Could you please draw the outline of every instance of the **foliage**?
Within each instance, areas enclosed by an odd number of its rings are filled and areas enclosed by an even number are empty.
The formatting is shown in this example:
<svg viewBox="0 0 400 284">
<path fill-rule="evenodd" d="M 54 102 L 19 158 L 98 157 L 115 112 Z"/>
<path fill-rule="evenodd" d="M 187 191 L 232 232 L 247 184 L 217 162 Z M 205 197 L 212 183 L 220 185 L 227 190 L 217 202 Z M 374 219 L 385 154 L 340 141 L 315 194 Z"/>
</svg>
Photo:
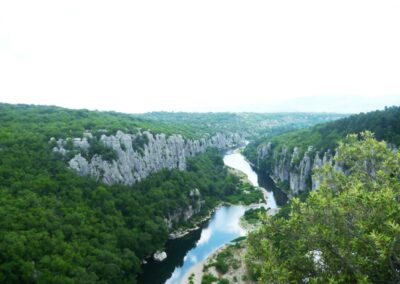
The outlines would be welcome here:
<svg viewBox="0 0 400 284">
<path fill-rule="evenodd" d="M 231 241 L 231 243 L 239 243 L 245 240 L 246 238 L 246 236 L 240 236 L 242 237 L 238 237 Z"/>
<path fill-rule="evenodd" d="M 0 120 L 3 126 L 16 128 L 20 131 L 28 131 L 40 136 L 47 133 L 45 144 L 50 137 L 64 138 L 73 137 L 81 137 L 83 132 L 87 130 L 98 136 L 105 134 L 114 134 L 119 130 L 129 133 L 136 134 L 139 129 L 146 130 L 150 130 L 155 133 L 176 134 L 181 134 L 188 137 L 197 135 L 202 136 L 207 133 L 201 132 L 194 128 L 188 128 L 183 131 L 172 123 L 150 120 L 128 114 L 113 112 L 109 112 L 91 111 L 83 109 L 79 110 L 73 110 L 51 106 L 18 105 L 4 104 L 0 103 Z M 11 138 L 10 136 L 4 136 L 6 137 Z"/>
<path fill-rule="evenodd" d="M 146 135 L 138 135 L 132 142 L 132 148 L 138 150 L 139 152 L 143 152 L 144 148 L 144 146 L 148 144 L 149 140 L 148 136 Z"/>
<path fill-rule="evenodd" d="M 267 211 L 264 207 L 260 207 L 260 208 L 246 210 L 244 216 L 243 215 L 244 220 L 250 224 L 255 224 L 259 222 L 261 218 L 263 218 L 265 215 Z"/>
<path fill-rule="evenodd" d="M 189 278 L 188 281 L 189 279 L 189 284 L 194 284 L 194 279 L 195 275 L 196 274 L 192 273 Z"/>
<path fill-rule="evenodd" d="M 95 137 L 93 139 L 89 139 L 90 147 L 86 156 L 86 158 L 90 161 L 93 156 L 97 154 L 101 156 L 103 160 L 110 162 L 113 160 L 117 160 L 118 156 L 115 150 L 110 147 L 105 146 L 102 142 Z"/>
<path fill-rule="evenodd" d="M 262 191 L 258 188 L 248 183 L 246 183 L 240 182 L 236 188 L 234 193 L 233 193 L 225 199 L 230 203 L 235 204 L 241 203 L 247 205 L 258 203 L 262 200 L 264 199 L 264 197 Z"/>
<path fill-rule="evenodd" d="M 140 260 L 164 246 L 168 234 L 164 219 L 171 213 L 181 211 L 198 201 L 189 194 L 194 188 L 198 188 L 204 201 L 203 214 L 221 200 L 225 200 L 237 191 L 239 181 L 224 168 L 221 154 L 215 151 L 209 151 L 188 161 L 188 171 L 161 171 L 132 186 L 102 184 L 88 177 L 77 176 L 57 153 L 53 153 L 54 142 L 49 142 L 51 137 L 80 137 L 86 129 L 95 134 L 91 143 L 95 151 L 87 155 L 102 154 L 113 160 L 113 153 L 99 143 L 99 134 L 114 133 L 119 129 L 133 134 L 139 128 L 152 127 L 153 131 L 176 132 L 174 126 L 121 114 L 82 110 L 69 110 L 53 107 L 0 104 L 0 277 L 0 283 L 135 283 L 135 277 L 140 270 Z M 72 141 L 68 140 L 67 147 L 71 147 Z"/>
<path fill-rule="evenodd" d="M 377 142 L 370 132 L 361 135 L 361 141 L 357 135 L 350 135 L 344 143 L 339 143 L 338 154 L 336 161 L 345 167 L 347 173 L 337 172 L 329 164 L 318 172 L 322 182 L 319 189 L 310 193 L 309 197 L 304 201 L 295 198 L 291 201 L 289 213 L 286 218 L 277 216 L 273 217 L 267 216 L 261 229 L 248 237 L 249 250 L 247 260 L 254 277 L 262 283 L 400 283 L 400 277 L 400 154 L 389 149 L 384 142 Z"/>
<path fill-rule="evenodd" d="M 280 152 L 283 146 L 287 146 L 290 152 L 295 147 L 300 148 L 300 158 L 309 146 L 313 146 L 315 151 L 325 152 L 328 149 L 333 150 L 338 146 L 338 142 L 343 139 L 350 133 L 358 133 L 369 130 L 375 133 L 377 139 L 386 141 L 395 145 L 400 145 L 400 107 L 393 106 L 381 111 L 376 111 L 354 115 L 334 121 L 316 125 L 310 128 L 297 130 L 266 138 L 261 138 L 249 144 L 244 151 L 245 156 L 257 165 L 260 161 L 257 161 L 257 149 L 259 145 L 268 142 L 272 142 L 274 154 L 269 156 L 269 161 L 261 161 L 260 169 L 261 168 L 267 169 L 273 163 L 273 156 Z"/>
<path fill-rule="evenodd" d="M 233 256 L 232 255 L 230 251 L 231 250 L 224 250 L 218 254 L 215 262 L 214 265 L 217 271 L 222 274 L 226 274 L 228 272 L 229 268 L 229 267 L 226 261 Z"/>
<path fill-rule="evenodd" d="M 217 278 L 211 274 L 209 273 L 205 274 L 204 274 L 201 281 L 201 284 L 211 284 L 219 280 L 217 279 L 219 278 Z"/>
<path fill-rule="evenodd" d="M 209 113 L 159 112 L 154 112 L 138 115 L 135 117 L 156 121 L 173 123 L 175 127 L 179 128 L 183 134 L 188 130 L 192 131 L 194 129 L 202 133 L 208 133 L 213 134 L 217 132 L 234 132 L 247 134 L 248 139 L 253 139 L 262 136 L 277 134 L 290 130 L 311 126 L 315 124 L 330 121 L 347 116 L 342 114 L 316 113 Z"/>
</svg>

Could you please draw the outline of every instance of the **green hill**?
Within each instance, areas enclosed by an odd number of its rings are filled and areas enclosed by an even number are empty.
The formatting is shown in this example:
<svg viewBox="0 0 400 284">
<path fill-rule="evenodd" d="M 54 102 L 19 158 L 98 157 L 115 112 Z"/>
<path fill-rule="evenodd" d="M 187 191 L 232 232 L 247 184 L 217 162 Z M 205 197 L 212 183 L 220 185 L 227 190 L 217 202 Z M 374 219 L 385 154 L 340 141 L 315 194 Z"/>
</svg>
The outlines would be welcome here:
<svg viewBox="0 0 400 284">
<path fill-rule="evenodd" d="M 260 139 L 248 145 L 245 150 L 245 154 L 252 162 L 256 163 L 257 159 L 257 148 L 264 143 L 271 142 L 275 152 L 280 151 L 284 145 L 291 151 L 295 146 L 299 148 L 301 153 L 305 152 L 309 146 L 313 146 L 315 151 L 323 152 L 329 149 L 334 151 L 339 141 L 346 137 L 347 134 L 354 133 L 359 133 L 367 130 L 375 133 L 376 138 L 380 140 L 384 140 L 394 145 L 400 145 L 400 107 L 392 106 L 379 111 L 358 114 L 330 122 L 316 125 L 312 127 L 288 132 L 270 137 Z"/>
</svg>

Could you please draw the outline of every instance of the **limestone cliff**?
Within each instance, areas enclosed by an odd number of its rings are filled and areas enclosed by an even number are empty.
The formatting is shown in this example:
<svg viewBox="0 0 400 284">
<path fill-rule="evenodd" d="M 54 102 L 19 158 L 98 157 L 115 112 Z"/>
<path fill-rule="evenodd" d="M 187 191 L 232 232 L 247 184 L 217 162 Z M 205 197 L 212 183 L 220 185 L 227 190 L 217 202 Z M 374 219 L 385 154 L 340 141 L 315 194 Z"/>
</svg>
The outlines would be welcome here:
<svg viewBox="0 0 400 284">
<path fill-rule="evenodd" d="M 322 166 L 327 163 L 334 164 L 331 151 L 329 150 L 321 154 L 320 152 L 314 150 L 311 145 L 302 155 L 298 147 L 294 147 L 291 151 L 284 145 L 280 151 L 274 151 L 272 143 L 266 143 L 258 146 L 257 159 L 259 165 L 264 160 L 268 159 L 269 162 L 265 169 L 270 176 L 286 190 L 289 198 L 302 192 L 310 190 L 315 190 L 319 185 L 319 177 L 312 175 L 314 169 Z M 337 170 L 341 170 L 341 165 L 335 165 Z"/>
<path fill-rule="evenodd" d="M 243 137 L 236 133 L 230 134 L 226 134 L 218 133 L 213 136 L 205 137 L 197 140 L 191 139 L 186 139 L 180 135 L 153 134 L 147 131 L 139 132 L 136 134 L 129 134 L 119 131 L 114 135 L 107 135 L 103 134 L 98 138 L 93 137 L 92 133 L 85 132 L 82 138 L 62 139 L 56 141 L 54 137 L 50 140 L 55 143 L 54 151 L 66 156 L 71 153 L 75 154 L 68 162 L 71 169 L 82 175 L 89 175 L 108 184 L 113 184 L 118 183 L 130 185 L 145 178 L 150 174 L 158 171 L 162 169 L 176 169 L 185 170 L 187 159 L 205 151 L 209 147 L 220 149 L 225 149 L 236 145 L 240 145 L 244 143 Z M 113 159 L 107 158 L 100 153 L 95 153 L 91 156 L 87 154 L 94 146 L 94 142 L 107 149 L 112 151 Z"/>
</svg>

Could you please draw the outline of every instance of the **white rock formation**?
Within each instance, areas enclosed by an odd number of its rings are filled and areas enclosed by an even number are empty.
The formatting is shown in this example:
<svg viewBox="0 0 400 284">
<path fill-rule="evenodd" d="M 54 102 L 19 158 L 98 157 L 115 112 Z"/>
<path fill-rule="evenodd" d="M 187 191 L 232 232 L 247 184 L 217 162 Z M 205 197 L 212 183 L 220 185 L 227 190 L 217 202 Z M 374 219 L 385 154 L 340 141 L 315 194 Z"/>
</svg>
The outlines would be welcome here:
<svg viewBox="0 0 400 284">
<path fill-rule="evenodd" d="M 157 252 L 153 254 L 154 261 L 155 260 L 160 262 L 163 261 L 167 258 L 167 256 L 166 252 L 162 251 L 157 251 Z"/>
<path fill-rule="evenodd" d="M 225 149 L 237 145 L 243 145 L 244 139 L 238 134 L 224 134 L 218 133 L 214 136 L 202 138 L 198 140 L 191 140 L 185 139 L 180 135 L 153 134 L 146 131 L 135 134 L 127 134 L 119 130 L 115 135 L 108 136 L 103 134 L 99 139 L 103 145 L 112 149 L 117 153 L 117 160 L 108 161 L 104 160 L 100 155 L 96 154 L 88 161 L 84 156 L 79 153 L 74 156 L 69 162 L 69 167 L 81 175 L 90 175 L 100 181 L 110 184 L 120 183 L 130 185 L 145 178 L 150 174 L 158 171 L 162 169 L 176 169 L 185 170 L 187 158 L 192 157 L 198 154 L 205 152 L 208 147 L 220 149 Z M 86 131 L 83 138 L 73 138 L 72 141 L 74 150 L 82 153 L 90 148 L 90 139 L 94 138 Z M 64 155 L 69 151 L 65 148 L 68 140 L 59 139 L 54 147 L 53 151 L 58 152 Z M 145 141 L 138 146 L 136 142 L 138 140 Z"/>
</svg>

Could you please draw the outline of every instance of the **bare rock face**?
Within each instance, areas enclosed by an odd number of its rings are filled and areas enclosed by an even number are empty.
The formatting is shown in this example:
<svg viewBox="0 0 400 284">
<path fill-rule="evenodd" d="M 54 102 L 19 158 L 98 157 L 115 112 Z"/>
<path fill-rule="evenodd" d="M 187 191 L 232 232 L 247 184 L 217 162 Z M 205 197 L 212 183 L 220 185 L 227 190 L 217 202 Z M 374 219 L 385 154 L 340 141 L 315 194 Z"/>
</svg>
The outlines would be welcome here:
<svg viewBox="0 0 400 284">
<path fill-rule="evenodd" d="M 269 142 L 266 144 L 262 144 L 257 150 L 257 165 L 260 165 L 260 161 L 266 157 L 270 155 L 271 155 L 272 149 L 272 144 L 273 143 Z"/>
<path fill-rule="evenodd" d="M 187 206 L 183 208 L 176 210 L 172 213 L 167 216 L 164 220 L 169 231 L 172 231 L 175 224 L 179 223 L 181 221 L 187 221 L 200 212 L 205 202 L 205 201 L 201 199 L 201 195 L 199 189 L 195 188 L 190 191 L 189 194 L 190 205 Z"/>
<path fill-rule="evenodd" d="M 305 152 L 305 153 L 301 155 L 298 147 L 294 147 L 293 151 L 289 151 L 287 147 L 283 146 L 280 152 L 274 154 L 271 143 L 267 143 L 259 146 L 258 151 L 258 160 L 264 159 L 272 156 L 272 162 L 269 174 L 273 177 L 273 179 L 279 182 L 286 182 L 289 186 L 288 197 L 290 198 L 302 192 L 309 190 L 314 190 L 318 188 L 320 184 L 320 180 L 318 175 L 313 175 L 313 170 L 328 163 L 332 165 L 333 164 L 333 158 L 329 150 L 323 153 L 323 158 L 320 158 L 320 152 L 314 152 L 312 145 Z M 341 165 L 334 164 L 336 170 L 340 171 L 342 169 Z"/>
<path fill-rule="evenodd" d="M 167 253 L 163 251 L 157 251 L 157 252 L 153 254 L 153 257 L 155 261 L 159 261 L 160 262 L 164 261 L 167 257 Z"/>
<path fill-rule="evenodd" d="M 94 154 L 89 160 L 80 153 L 77 153 L 69 162 L 69 167 L 81 175 L 89 175 L 108 184 L 112 184 L 119 183 L 129 185 L 133 184 L 143 179 L 149 175 L 162 169 L 174 169 L 185 170 L 187 158 L 192 157 L 198 154 L 205 152 L 208 147 L 220 149 L 225 149 L 237 145 L 243 145 L 244 139 L 238 134 L 226 134 L 218 133 L 214 136 L 202 138 L 198 140 L 188 140 L 179 135 L 154 134 L 146 131 L 135 134 L 127 134 L 119 130 L 115 135 L 101 135 L 100 142 L 103 146 L 113 150 L 116 154 L 116 159 L 108 160 L 102 158 L 101 154 Z M 83 152 L 90 150 L 90 140 L 94 138 L 91 133 L 85 132 L 82 138 L 73 138 L 72 142 L 73 150 Z M 70 151 L 65 148 L 69 140 L 58 139 L 53 151 L 66 155 Z"/>
</svg>

